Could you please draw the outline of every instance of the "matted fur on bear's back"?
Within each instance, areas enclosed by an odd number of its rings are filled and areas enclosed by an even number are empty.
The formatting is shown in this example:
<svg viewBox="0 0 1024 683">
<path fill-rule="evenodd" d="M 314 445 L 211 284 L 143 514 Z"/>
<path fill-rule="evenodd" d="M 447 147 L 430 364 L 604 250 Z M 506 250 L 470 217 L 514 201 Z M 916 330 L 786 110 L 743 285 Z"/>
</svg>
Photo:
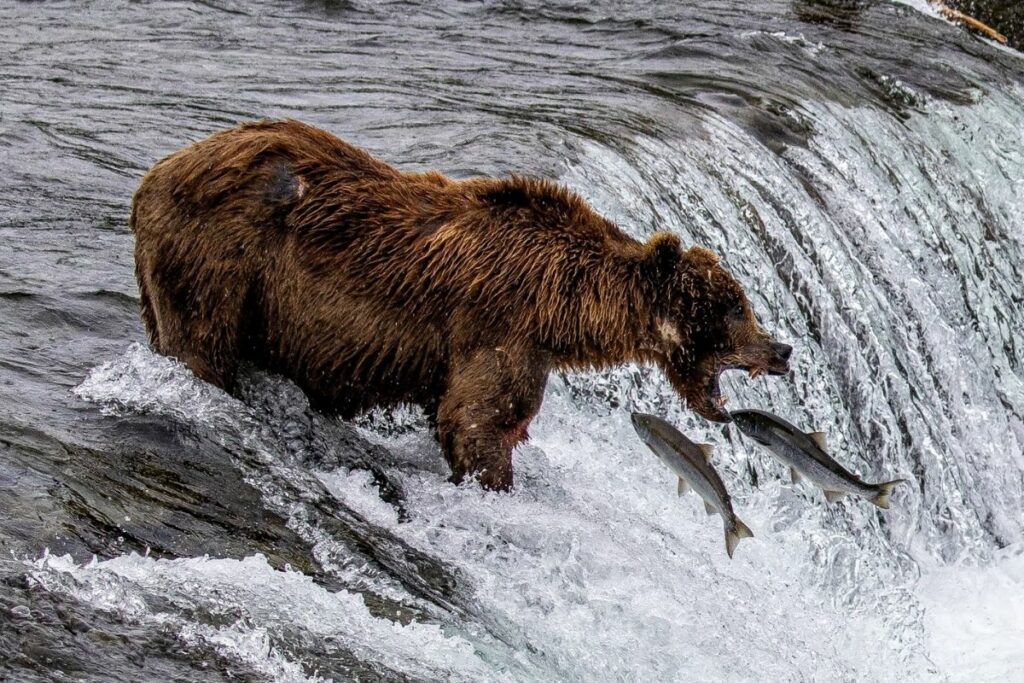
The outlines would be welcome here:
<svg viewBox="0 0 1024 683">
<path fill-rule="evenodd" d="M 239 359 L 249 359 L 295 379 L 322 408 L 350 414 L 379 403 L 425 400 L 438 393 L 453 354 L 482 345 L 529 344 L 573 365 L 621 355 L 601 345 L 631 343 L 630 324 L 654 297 L 635 276 L 645 248 L 592 211 L 579 197 L 549 181 L 524 177 L 455 181 L 435 172 L 403 173 L 323 130 L 294 121 L 252 123 L 213 135 L 159 162 L 144 179 L 133 204 L 132 220 L 144 321 L 157 350 L 183 359 L 203 378 L 229 388 Z"/>
</svg>

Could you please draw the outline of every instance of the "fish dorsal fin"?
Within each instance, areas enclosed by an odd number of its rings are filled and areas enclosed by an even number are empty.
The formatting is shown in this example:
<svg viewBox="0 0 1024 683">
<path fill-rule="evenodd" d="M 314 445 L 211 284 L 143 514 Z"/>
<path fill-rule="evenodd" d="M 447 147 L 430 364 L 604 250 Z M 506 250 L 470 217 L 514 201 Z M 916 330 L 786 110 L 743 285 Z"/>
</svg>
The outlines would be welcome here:
<svg viewBox="0 0 1024 683">
<path fill-rule="evenodd" d="M 793 484 L 797 484 L 801 481 L 802 477 L 797 469 L 790 467 L 791 480 Z"/>
<path fill-rule="evenodd" d="M 711 457 L 713 452 L 713 447 L 709 444 L 696 444 L 704 456 L 705 461 L 710 462 Z"/>
<path fill-rule="evenodd" d="M 826 436 L 824 433 L 819 431 L 820 432 L 813 432 L 806 434 L 817 446 L 823 450 L 826 450 L 827 447 Z"/>
<path fill-rule="evenodd" d="M 708 515 L 712 515 L 717 514 L 717 509 L 712 505 L 706 501 L 704 503 L 706 512 Z"/>
<path fill-rule="evenodd" d="M 683 478 L 679 476 L 677 486 L 677 495 L 681 496 L 688 491 L 689 487 L 687 481 Z"/>
<path fill-rule="evenodd" d="M 830 503 L 837 501 L 845 495 L 844 492 L 836 491 L 825 490 L 824 493 L 826 500 Z"/>
</svg>

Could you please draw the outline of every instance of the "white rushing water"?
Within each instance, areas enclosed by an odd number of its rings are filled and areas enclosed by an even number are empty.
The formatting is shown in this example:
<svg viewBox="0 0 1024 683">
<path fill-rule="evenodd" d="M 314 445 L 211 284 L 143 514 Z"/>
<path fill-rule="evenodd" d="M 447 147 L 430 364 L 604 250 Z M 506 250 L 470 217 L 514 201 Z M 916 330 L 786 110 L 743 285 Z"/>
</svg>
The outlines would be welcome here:
<svg viewBox="0 0 1024 683">
<path fill-rule="evenodd" d="M 299 574 L 273 571 L 262 558 L 161 560 L 131 556 L 76 567 L 68 558 L 46 558 L 37 562 L 36 576 L 44 584 L 142 621 L 169 620 L 183 637 L 214 643 L 222 654 L 251 662 L 259 658 L 261 670 L 290 671 L 291 660 L 272 644 L 295 626 L 322 638 L 326 633 L 365 655 L 409 674 L 455 675 L 471 680 L 673 680 L 685 670 L 713 679 L 798 678 L 805 672 L 827 672 L 845 679 L 872 671 L 882 678 L 903 667 L 887 644 L 881 618 L 836 605 L 801 577 L 808 549 L 806 530 L 779 527 L 764 511 L 744 508 L 742 514 L 758 537 L 744 543 L 731 563 L 725 554 L 721 520 L 708 517 L 694 498 L 677 499 L 673 480 L 634 437 L 626 413 L 598 415 L 581 407 L 561 381 L 553 381 L 530 444 L 518 453 L 519 483 L 512 496 L 484 492 L 472 485 L 454 487 L 445 481 L 436 447 L 421 432 L 386 440 L 408 495 L 409 520 L 401 523 L 362 472 L 337 472 L 320 475 L 327 489 L 372 520 L 469 576 L 481 622 L 512 648 L 498 648 L 477 623 L 465 623 L 443 635 L 436 627 L 395 627 L 369 616 L 356 595 L 332 595 Z M 125 357 L 97 370 L 79 391 L 84 396 L 129 409 L 188 417 L 214 429 L 247 429 L 252 413 L 237 401 L 201 385 L 184 368 L 137 347 Z M 189 610 L 232 616 L 231 623 L 213 630 L 180 614 Z M 157 593 L 174 607 L 158 612 L 146 606 L 145 593 Z M 419 648 L 429 649 L 434 659 L 408 657 Z M 278 476 L 303 476 L 279 470 Z"/>
<path fill-rule="evenodd" d="M 637 237 L 663 227 L 715 250 L 746 287 L 765 326 L 798 347 L 792 378 L 727 381 L 732 406 L 769 409 L 808 429 L 827 432 L 833 456 L 869 480 L 908 479 L 886 513 L 854 498 L 830 505 L 809 484 L 791 485 L 782 467 L 733 430 L 710 426 L 684 411 L 657 373 L 644 367 L 552 378 L 529 442 L 515 453 L 517 487 L 510 495 L 448 484 L 441 455 L 414 412 L 400 414 L 412 430 L 384 429 L 396 419 L 386 415 L 362 421 L 365 434 L 393 454 L 385 466 L 406 491 L 408 519 L 402 522 L 362 471 L 309 472 L 300 465 L 304 448 L 330 448 L 330 421 L 304 412 L 300 392 L 279 380 L 257 376 L 241 402 L 203 384 L 177 363 L 137 346 L 93 371 L 75 393 L 110 410 L 153 413 L 242 442 L 258 459 L 238 466 L 352 591 L 331 592 L 298 573 L 273 570 L 263 558 L 158 560 L 134 555 L 85 564 L 50 556 L 34 562 L 33 575 L 42 586 L 172 631 L 186 647 L 209 647 L 276 680 L 318 680 L 301 666 L 303 650 L 336 646 L 410 676 L 435 680 L 1002 680 L 1024 678 L 1024 443 L 1020 281 L 1024 257 L 1024 155 L 1018 142 L 1024 123 L 1024 92 L 979 92 L 970 108 L 932 102 L 892 80 L 886 86 L 929 112 L 906 120 L 875 110 L 809 102 L 799 115 L 813 118 L 815 135 L 778 156 L 736 124 L 709 113 L 692 139 L 673 141 L 638 138 L 617 149 L 581 142 L 562 178 Z M 402 624 L 370 614 L 356 588 L 417 604 L 398 582 L 344 562 L 329 532 L 310 522 L 282 482 L 313 495 L 330 495 L 464 576 L 472 609 L 460 618 Z M 706 516 L 696 496 L 677 497 L 672 477 L 637 439 L 629 422 L 630 409 L 666 414 L 693 439 L 716 445 L 714 460 L 734 497 L 737 513 L 755 532 L 728 560 L 720 518 Z"/>
<path fill-rule="evenodd" d="M 530 445 L 518 451 L 519 483 L 514 495 L 486 493 L 471 485 L 455 487 L 445 481 L 436 447 L 420 432 L 385 440 L 408 494 L 409 520 L 401 524 L 363 471 L 323 473 L 319 477 L 328 490 L 371 520 L 468 575 L 484 625 L 469 622 L 456 629 L 414 624 L 403 626 L 369 615 L 358 594 L 329 592 L 299 573 L 274 571 L 260 555 L 239 561 L 207 558 L 157 560 L 133 555 L 78 566 L 68 557 L 37 560 L 33 576 L 42 584 L 137 622 L 172 629 L 185 646 L 212 646 L 221 656 L 252 665 L 273 680 L 319 680 L 304 673 L 288 647 L 295 631 L 316 642 L 327 640 L 400 672 L 436 680 L 863 680 L 898 680 L 938 672 L 962 679 L 999 681 L 1022 668 L 1018 654 L 1024 574 L 1020 551 L 1005 550 L 991 569 L 946 568 L 927 574 L 918 588 L 909 581 L 883 589 L 916 593 L 899 597 L 918 620 L 932 660 L 903 656 L 882 616 L 854 604 L 813 578 L 823 570 L 815 560 L 823 530 L 816 511 L 826 505 L 816 491 L 797 491 L 781 478 L 772 480 L 736 506 L 756 535 L 727 560 L 719 518 L 706 516 L 696 497 L 676 498 L 673 479 L 639 444 L 624 413 L 596 414 L 581 408 L 561 381 L 553 381 Z M 98 370 L 80 390 L 83 395 L 117 404 L 119 409 L 185 415 L 215 429 L 250 429 L 247 407 L 198 383 L 184 368 L 137 347 L 126 356 Z M 485 627 L 514 647 L 497 648 Z M 301 472 L 279 470 L 277 476 L 304 476 Z M 852 542 L 831 530 L 834 543 Z M 885 563 L 866 555 L 861 564 Z"/>
</svg>

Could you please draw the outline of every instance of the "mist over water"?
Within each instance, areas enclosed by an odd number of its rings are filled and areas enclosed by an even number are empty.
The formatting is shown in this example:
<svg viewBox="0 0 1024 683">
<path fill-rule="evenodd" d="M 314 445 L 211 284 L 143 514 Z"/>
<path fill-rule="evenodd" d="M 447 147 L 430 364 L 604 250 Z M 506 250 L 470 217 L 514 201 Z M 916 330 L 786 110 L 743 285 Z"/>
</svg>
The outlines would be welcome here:
<svg viewBox="0 0 1024 683">
<path fill-rule="evenodd" d="M 573 681 L 628 680 L 1011 680 L 1024 675 L 1024 345 L 1024 146 L 1024 60 L 905 3 L 705 2 L 699 8 L 591 3 L 402 4 L 382 3 L 22 4 L 0 7 L 0 162 L 8 183 L 0 198 L 0 611 L 0 676 L 18 680 L 189 680 Z M 637 238 L 665 228 L 715 251 L 746 288 L 763 325 L 796 347 L 791 376 L 763 379 L 725 375 L 729 406 L 770 409 L 809 431 L 825 431 L 833 456 L 870 482 L 906 477 L 887 512 L 849 497 L 833 505 L 733 428 L 712 425 L 685 411 L 656 369 L 639 367 L 552 377 L 529 443 L 515 451 L 516 491 L 504 496 L 446 483 L 447 468 L 417 409 L 384 410 L 349 424 L 317 415 L 291 383 L 252 369 L 234 398 L 197 380 L 181 364 L 148 351 L 140 321 L 127 216 L 132 192 L 151 163 L 189 142 L 245 119 L 287 116 L 319 124 L 406 170 L 437 168 L 457 177 L 518 171 L 559 178 Z M 628 418 L 632 409 L 664 415 L 697 442 L 709 442 L 738 514 L 755 532 L 727 560 L 719 517 L 707 517 L 695 496 L 676 498 L 673 478 L 636 437 Z"/>
</svg>

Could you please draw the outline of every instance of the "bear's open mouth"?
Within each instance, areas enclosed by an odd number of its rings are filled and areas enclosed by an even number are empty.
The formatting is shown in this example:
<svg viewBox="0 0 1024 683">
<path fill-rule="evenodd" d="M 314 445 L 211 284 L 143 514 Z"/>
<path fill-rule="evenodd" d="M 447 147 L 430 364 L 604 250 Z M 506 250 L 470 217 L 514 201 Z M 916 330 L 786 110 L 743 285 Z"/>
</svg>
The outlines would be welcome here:
<svg viewBox="0 0 1024 683">
<path fill-rule="evenodd" d="M 720 367 L 712 376 L 709 382 L 706 390 L 705 403 L 702 410 L 698 411 L 707 419 L 719 422 L 730 422 L 731 418 L 724 408 L 730 398 L 722 393 L 719 380 L 722 372 L 728 368 L 724 367 Z"/>
<path fill-rule="evenodd" d="M 731 419 L 725 407 L 730 398 L 722 392 L 720 384 L 721 374 L 727 370 L 739 370 L 747 372 L 750 378 L 756 378 L 763 374 L 775 376 L 786 375 L 789 371 L 788 362 L 781 359 L 777 362 L 772 362 L 766 365 L 735 363 L 721 365 L 711 378 L 706 390 L 707 405 L 705 409 L 707 418 L 727 423 Z"/>
<path fill-rule="evenodd" d="M 719 370 L 719 375 L 726 370 L 741 370 L 747 372 L 750 378 L 756 378 L 763 374 L 767 374 L 771 376 L 781 376 L 789 373 L 790 369 L 788 359 L 788 353 L 785 357 L 774 354 L 763 362 L 738 363 L 727 363 L 722 365 Z"/>
<path fill-rule="evenodd" d="M 694 411 L 706 419 L 716 422 L 726 423 L 731 422 L 731 417 L 726 408 L 729 398 L 721 390 L 720 381 L 722 373 L 727 370 L 737 370 L 746 372 L 752 379 L 765 374 L 775 376 L 787 374 L 790 370 L 789 363 L 792 347 L 772 341 L 769 345 L 747 350 L 743 352 L 712 360 L 708 364 L 703 366 L 705 381 L 703 388 L 699 383 L 694 387 L 688 397 Z"/>
</svg>

